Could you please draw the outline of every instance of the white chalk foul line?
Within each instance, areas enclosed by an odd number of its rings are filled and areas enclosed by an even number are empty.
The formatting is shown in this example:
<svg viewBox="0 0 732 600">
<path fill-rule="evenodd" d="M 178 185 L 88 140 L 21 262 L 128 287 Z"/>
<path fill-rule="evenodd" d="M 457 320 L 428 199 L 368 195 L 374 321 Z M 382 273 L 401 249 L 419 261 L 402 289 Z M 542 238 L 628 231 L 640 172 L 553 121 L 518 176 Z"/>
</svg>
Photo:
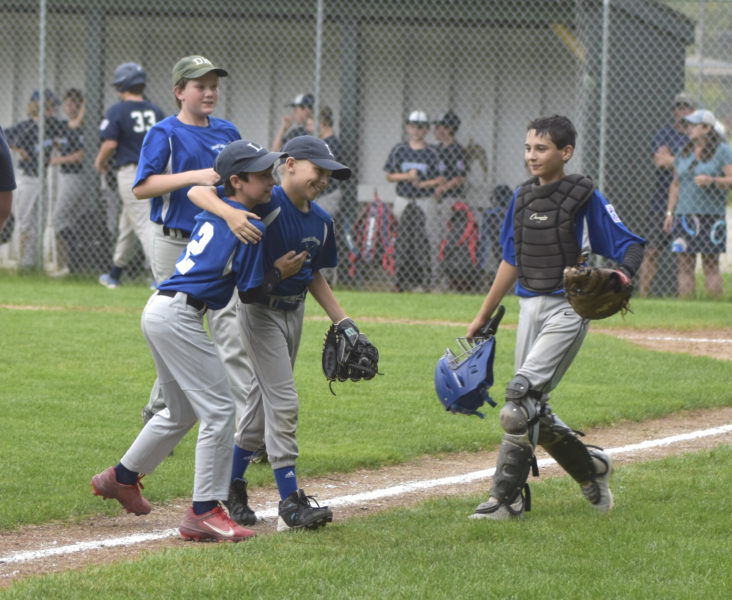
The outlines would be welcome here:
<svg viewBox="0 0 732 600">
<path fill-rule="evenodd" d="M 622 334 L 620 337 L 627 340 L 650 341 L 667 341 L 674 342 L 697 343 L 724 344 L 732 344 L 732 339 L 693 338 L 683 337 L 661 336 L 629 335 Z"/>
<path fill-rule="evenodd" d="M 50 547 L 32 551 L 18 552 L 0 558 L 0 566 L 43 559 L 54 556 L 107 548 L 126 546 L 178 536 L 178 529 L 166 529 L 143 534 L 137 534 L 116 538 L 79 542 L 70 545 Z M 437 487 L 459 485 L 490 478 L 495 473 L 495 468 L 491 468 L 459 475 L 429 480 L 415 481 L 362 493 L 336 497 L 322 502 L 330 506 L 345 506 L 407 494 L 413 492 Z M 607 454 L 616 455 L 670 445 L 701 438 L 720 435 L 732 431 L 732 423 L 721 426 L 638 443 L 604 450 Z M 277 516 L 277 508 L 270 508 L 257 513 L 258 518 L 265 519 Z M 540 467 L 556 463 L 553 459 L 548 458 L 537 461 Z"/>
</svg>

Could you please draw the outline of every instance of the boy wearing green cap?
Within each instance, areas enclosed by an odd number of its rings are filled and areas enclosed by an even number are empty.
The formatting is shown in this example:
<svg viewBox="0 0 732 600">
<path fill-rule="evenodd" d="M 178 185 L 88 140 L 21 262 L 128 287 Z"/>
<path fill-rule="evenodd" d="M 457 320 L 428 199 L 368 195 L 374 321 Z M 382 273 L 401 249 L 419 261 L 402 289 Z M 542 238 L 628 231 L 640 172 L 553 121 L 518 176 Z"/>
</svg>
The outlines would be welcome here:
<svg viewBox="0 0 732 600">
<path fill-rule="evenodd" d="M 173 66 L 172 81 L 179 113 L 156 123 L 146 134 L 142 147 L 133 189 L 136 198 L 151 198 L 151 219 L 154 224 L 151 266 L 156 282 L 163 282 L 173 274 L 176 262 L 186 247 L 195 224 L 194 218 L 201 211 L 186 196 L 191 185 L 215 185 L 219 178 L 213 167 L 219 152 L 230 142 L 241 138 L 237 128 L 229 121 L 211 116 L 219 98 L 219 78 L 227 76 L 227 71 L 216 66 L 206 57 L 195 55 L 182 58 Z M 212 337 L 225 366 L 238 403 L 241 399 L 237 396 L 246 392 L 253 376 L 239 335 L 236 317 L 236 294 L 225 308 L 207 313 Z M 166 405 L 156 380 L 149 403 L 143 410 L 143 423 Z M 245 235 L 236 235 L 240 240 L 255 242 L 260 238 L 259 230 L 252 225 Z"/>
</svg>

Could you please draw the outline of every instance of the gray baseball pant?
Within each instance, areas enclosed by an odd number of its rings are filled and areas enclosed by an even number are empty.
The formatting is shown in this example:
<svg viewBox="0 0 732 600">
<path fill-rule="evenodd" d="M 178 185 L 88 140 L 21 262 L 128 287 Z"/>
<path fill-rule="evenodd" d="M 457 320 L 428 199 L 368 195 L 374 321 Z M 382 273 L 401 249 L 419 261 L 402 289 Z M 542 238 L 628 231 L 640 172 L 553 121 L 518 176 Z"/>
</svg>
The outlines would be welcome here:
<svg viewBox="0 0 732 600">
<path fill-rule="evenodd" d="M 298 456 L 298 447 L 296 436 L 299 408 L 299 400 L 294 380 L 293 371 L 301 337 L 304 314 L 304 302 L 297 309 L 290 311 L 272 309 L 260 304 L 241 304 L 239 314 L 244 344 L 256 375 L 242 415 L 239 420 L 235 443 L 244 450 L 255 451 L 266 444 L 269 462 L 274 470 L 294 465 Z"/>
<path fill-rule="evenodd" d="M 149 474 L 165 459 L 196 422 L 200 422 L 196 449 L 193 501 L 226 500 L 228 496 L 232 463 L 231 440 L 234 434 L 235 420 L 234 404 L 226 371 L 214 345 L 203 326 L 203 312 L 186 304 L 186 294 L 178 293 L 173 298 L 155 294 L 148 301 L 141 319 L 143 333 L 152 353 L 158 375 L 159 386 L 166 400 L 167 408 L 156 414 L 146 425 L 121 460 L 122 464 L 131 471 Z"/>
<path fill-rule="evenodd" d="M 515 351 L 515 375 L 524 375 L 531 383 L 532 389 L 541 391 L 543 395 L 542 401 L 548 401 L 550 391 L 556 387 L 577 354 L 587 333 L 589 321 L 579 316 L 572 308 L 563 295 L 541 296 L 519 299 L 520 308 Z"/>
<path fill-rule="evenodd" d="M 241 414 L 254 379 L 254 374 L 242 342 L 240 328 L 237 316 L 238 294 L 235 289 L 226 307 L 219 310 L 209 310 L 207 314 L 209 329 L 214 342 L 228 374 L 235 403 L 237 416 Z M 156 281 L 161 282 L 169 278 L 175 271 L 175 264 L 185 250 L 188 240 L 178 239 L 163 236 L 161 225 L 153 225 L 154 229 L 153 243 L 152 270 Z M 156 379 L 151 391 L 150 398 L 144 410 L 155 413 L 165 408 L 165 401 Z"/>
</svg>

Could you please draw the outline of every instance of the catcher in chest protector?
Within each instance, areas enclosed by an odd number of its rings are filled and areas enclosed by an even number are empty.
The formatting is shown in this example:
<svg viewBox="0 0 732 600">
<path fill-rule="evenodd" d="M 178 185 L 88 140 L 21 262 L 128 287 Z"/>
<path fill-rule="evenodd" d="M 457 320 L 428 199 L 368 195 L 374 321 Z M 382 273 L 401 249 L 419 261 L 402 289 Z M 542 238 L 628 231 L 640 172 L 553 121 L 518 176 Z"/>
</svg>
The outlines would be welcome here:
<svg viewBox="0 0 732 600">
<path fill-rule="evenodd" d="M 478 338 L 505 295 L 513 289 L 520 300 L 515 356 L 515 372 L 506 389 L 506 402 L 500 412 L 500 423 L 505 433 L 501 443 L 492 488 L 486 501 L 478 505 L 471 518 L 500 520 L 521 517 L 530 510 L 531 498 L 527 480 L 530 472 L 538 473 L 534 452 L 537 444 L 541 445 L 579 485 L 585 498 L 594 509 L 604 513 L 611 509 L 614 501 L 608 482 L 612 470 L 609 456 L 596 446 L 585 445 L 574 431 L 555 414 L 549 404 L 550 392 L 556 387 L 579 350 L 587 331 L 590 319 L 607 317 L 626 307 L 632 290 L 631 279 L 640 267 L 645 241 L 627 229 L 613 207 L 585 176 L 564 174 L 565 165 L 574 154 L 576 131 L 570 120 L 561 116 L 534 119 L 528 126 L 525 144 L 525 162 L 532 177 L 515 190 L 501 232 L 502 259 L 496 277 L 477 315 L 467 328 L 467 339 Z M 579 263 L 587 250 L 619 263 L 618 269 L 593 269 Z"/>
</svg>

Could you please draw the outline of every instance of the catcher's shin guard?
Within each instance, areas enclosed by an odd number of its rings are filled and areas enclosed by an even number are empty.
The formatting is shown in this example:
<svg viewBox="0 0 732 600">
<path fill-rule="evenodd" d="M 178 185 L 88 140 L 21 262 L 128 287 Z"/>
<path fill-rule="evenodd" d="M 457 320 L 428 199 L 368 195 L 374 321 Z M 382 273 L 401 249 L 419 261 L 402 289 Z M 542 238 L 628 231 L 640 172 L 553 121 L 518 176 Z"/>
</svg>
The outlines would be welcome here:
<svg viewBox="0 0 732 600">
<path fill-rule="evenodd" d="M 525 436 L 517 436 L 506 433 L 501 443 L 494 478 L 493 487 L 489 495 L 499 500 L 504 505 L 509 506 L 514 503 L 519 494 L 525 491 L 526 496 L 523 510 L 530 511 L 530 496 L 526 482 L 534 460 L 533 446 L 525 441 Z"/>
<path fill-rule="evenodd" d="M 524 510 L 530 511 L 530 494 L 526 483 L 530 470 L 534 467 L 534 475 L 538 474 L 534 454 L 534 450 L 538 434 L 538 413 L 536 396 L 530 391 L 530 382 L 524 376 L 516 375 L 506 388 L 506 403 L 500 413 L 500 423 L 505 432 L 501 443 L 491 495 L 507 506 L 511 505 L 523 490 L 526 494 Z"/>
<path fill-rule="evenodd" d="M 596 469 L 591 455 L 586 446 L 570 428 L 551 412 L 551 408 L 546 404 L 539 420 L 539 435 L 538 442 L 557 463 L 576 481 L 581 484 L 588 482 L 596 475 Z"/>
</svg>

